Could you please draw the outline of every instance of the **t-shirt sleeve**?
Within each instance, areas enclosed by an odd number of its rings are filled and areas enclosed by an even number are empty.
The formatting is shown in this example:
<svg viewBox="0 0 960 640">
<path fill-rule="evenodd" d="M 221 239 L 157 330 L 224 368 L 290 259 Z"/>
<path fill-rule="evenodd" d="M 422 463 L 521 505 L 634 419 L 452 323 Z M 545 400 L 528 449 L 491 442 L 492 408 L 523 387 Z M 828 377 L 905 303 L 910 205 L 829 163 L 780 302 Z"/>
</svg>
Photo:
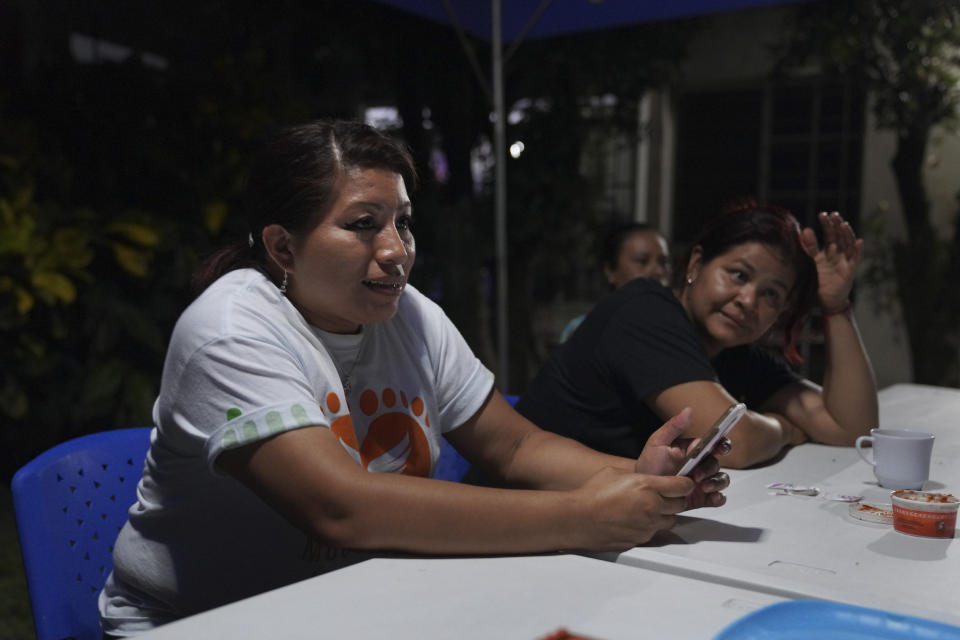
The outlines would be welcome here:
<svg viewBox="0 0 960 640">
<path fill-rule="evenodd" d="M 611 320 L 604 332 L 600 346 L 615 381 L 626 395 L 640 401 L 655 393 L 682 383 L 698 380 L 716 380 L 716 374 L 694 333 L 692 326 L 679 304 L 664 297 L 667 293 L 656 292 L 631 298 Z"/>
<path fill-rule="evenodd" d="M 158 404 L 168 414 L 159 419 L 165 425 L 174 425 L 171 441 L 186 445 L 201 444 L 210 469 L 216 472 L 215 461 L 222 451 L 261 440 L 285 431 L 312 425 L 330 426 L 330 418 L 317 403 L 318 394 L 312 387 L 299 356 L 275 343 L 242 337 L 226 337 L 207 344 L 196 350 L 184 364 L 174 384 L 164 391 Z M 319 363 L 330 369 L 330 379 L 337 380 L 333 364 Z"/>
<path fill-rule="evenodd" d="M 717 356 L 713 362 L 723 386 L 732 396 L 752 409 L 759 409 L 777 391 L 789 384 L 801 381 L 801 376 L 794 372 L 784 360 L 769 350 L 759 345 L 754 344 L 726 350 Z"/>
<path fill-rule="evenodd" d="M 423 298 L 423 303 L 432 307 L 424 327 L 436 377 L 435 389 L 440 421 L 441 432 L 449 431 L 463 424 L 479 411 L 494 385 L 494 376 L 474 354 L 460 332 L 439 306 Z"/>
</svg>

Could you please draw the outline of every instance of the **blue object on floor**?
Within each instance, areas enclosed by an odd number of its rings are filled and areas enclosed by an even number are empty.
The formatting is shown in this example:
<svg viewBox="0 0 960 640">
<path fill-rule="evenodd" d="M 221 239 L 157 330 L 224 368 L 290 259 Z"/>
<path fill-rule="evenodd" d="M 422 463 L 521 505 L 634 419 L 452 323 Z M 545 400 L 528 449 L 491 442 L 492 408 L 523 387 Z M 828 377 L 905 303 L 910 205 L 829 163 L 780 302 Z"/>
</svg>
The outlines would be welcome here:
<svg viewBox="0 0 960 640">
<path fill-rule="evenodd" d="M 39 455 L 16 472 L 11 483 L 14 511 L 36 631 L 38 640 L 102 640 L 96 599 L 112 568 L 112 551 L 118 532 L 128 519 L 128 509 L 136 500 L 136 488 L 143 471 L 145 456 L 150 444 L 150 427 L 120 429 L 86 435 L 57 445 Z"/>
<path fill-rule="evenodd" d="M 919 617 L 908 616 L 870 608 L 825 601 L 796 600 L 777 603 L 757 610 L 733 622 L 716 635 L 714 640 L 882 640 L 889 639 L 960 640 L 960 627 Z"/>
</svg>

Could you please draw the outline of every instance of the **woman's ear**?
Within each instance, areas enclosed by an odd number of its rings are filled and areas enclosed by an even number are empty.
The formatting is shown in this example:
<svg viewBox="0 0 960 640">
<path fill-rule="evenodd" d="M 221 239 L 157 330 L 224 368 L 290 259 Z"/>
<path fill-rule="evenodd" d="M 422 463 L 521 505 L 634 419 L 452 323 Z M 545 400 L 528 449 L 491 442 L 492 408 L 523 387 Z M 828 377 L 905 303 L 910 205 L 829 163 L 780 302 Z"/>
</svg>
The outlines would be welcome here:
<svg viewBox="0 0 960 640">
<path fill-rule="evenodd" d="M 295 259 L 292 249 L 292 236 L 282 225 L 276 224 L 271 224 L 264 227 L 262 231 L 261 236 L 266 252 L 270 257 L 284 272 L 293 271 Z"/>
<path fill-rule="evenodd" d="M 608 264 L 604 264 L 603 268 L 603 272 L 608 285 L 614 286 L 614 282 L 613 271 Z"/>
<path fill-rule="evenodd" d="M 703 253 L 702 248 L 698 245 L 691 250 L 689 259 L 686 268 L 685 280 L 688 285 L 695 281 L 699 275 L 703 264 Z"/>
</svg>

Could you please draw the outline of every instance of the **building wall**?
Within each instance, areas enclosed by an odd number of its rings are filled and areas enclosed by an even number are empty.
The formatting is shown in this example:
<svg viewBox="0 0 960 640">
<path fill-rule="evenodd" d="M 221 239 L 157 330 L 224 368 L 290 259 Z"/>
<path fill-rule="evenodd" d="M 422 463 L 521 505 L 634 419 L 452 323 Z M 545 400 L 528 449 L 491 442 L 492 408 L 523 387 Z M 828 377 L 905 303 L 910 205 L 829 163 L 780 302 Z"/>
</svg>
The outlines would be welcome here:
<svg viewBox="0 0 960 640">
<path fill-rule="evenodd" d="M 960 131 L 938 128 L 933 133 L 929 142 L 925 175 L 929 196 L 931 200 L 933 221 L 942 234 L 952 234 L 954 222 L 960 208 L 960 149 Z"/>
<path fill-rule="evenodd" d="M 905 231 L 902 208 L 890 164 L 895 150 L 895 136 L 892 132 L 875 129 L 873 116 L 868 114 L 868 129 L 870 134 L 865 141 L 863 179 L 863 216 L 871 216 L 878 224 L 876 233 L 902 239 Z M 888 310 L 877 309 L 881 302 L 878 292 L 867 289 L 858 304 L 858 318 L 865 343 L 871 356 L 880 386 L 912 381 L 912 368 L 907 334 L 900 320 L 898 307 Z M 924 177 L 931 206 L 932 221 L 943 236 L 950 234 L 958 208 L 957 196 L 960 191 L 960 134 L 944 129 L 936 129 L 929 142 Z"/>
<path fill-rule="evenodd" d="M 882 291 L 860 286 L 855 312 L 863 340 L 874 367 L 878 386 L 882 388 L 892 384 L 912 381 L 912 369 L 907 332 L 900 319 L 898 303 L 891 307 L 883 300 Z M 868 113 L 867 128 L 869 134 L 865 137 L 862 184 L 862 204 L 861 219 L 870 222 L 871 229 L 876 225 L 876 231 L 864 235 L 866 243 L 879 240 L 881 234 L 888 234 L 899 237 L 904 233 L 903 217 L 890 162 L 895 150 L 895 136 L 890 132 L 878 131 L 873 113 Z"/>
</svg>

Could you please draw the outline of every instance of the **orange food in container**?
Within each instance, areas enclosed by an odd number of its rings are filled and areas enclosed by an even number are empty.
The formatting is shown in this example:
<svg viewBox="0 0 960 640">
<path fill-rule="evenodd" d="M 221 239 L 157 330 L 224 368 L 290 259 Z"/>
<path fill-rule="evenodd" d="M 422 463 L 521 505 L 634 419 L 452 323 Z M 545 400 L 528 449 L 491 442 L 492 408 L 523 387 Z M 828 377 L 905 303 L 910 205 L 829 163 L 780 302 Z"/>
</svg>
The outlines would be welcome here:
<svg viewBox="0 0 960 640">
<path fill-rule="evenodd" d="M 957 515 L 960 499 L 950 494 L 945 494 L 911 490 L 896 490 L 891 495 L 893 510 L 893 521 L 895 530 L 912 535 L 935 538 L 954 538 Z"/>
</svg>

